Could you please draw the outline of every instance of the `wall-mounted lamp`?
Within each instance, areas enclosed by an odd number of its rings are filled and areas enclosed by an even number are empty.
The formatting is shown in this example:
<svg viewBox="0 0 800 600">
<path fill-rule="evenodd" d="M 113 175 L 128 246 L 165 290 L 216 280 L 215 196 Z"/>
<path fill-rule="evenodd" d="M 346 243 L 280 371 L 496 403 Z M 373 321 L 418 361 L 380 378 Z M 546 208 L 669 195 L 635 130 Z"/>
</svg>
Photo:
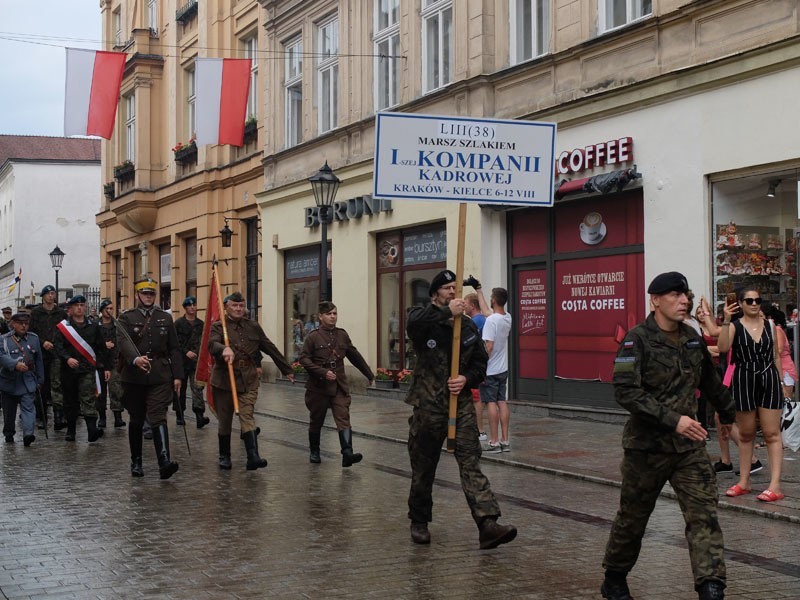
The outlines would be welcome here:
<svg viewBox="0 0 800 600">
<path fill-rule="evenodd" d="M 776 195 L 776 189 L 782 180 L 777 178 L 769 180 L 769 184 L 768 189 L 766 196 L 773 199 Z"/>
<path fill-rule="evenodd" d="M 233 233 L 228 224 L 228 219 L 226 216 L 224 219 L 224 227 L 219 232 L 221 237 L 222 243 L 222 248 L 227 248 L 231 247 Z"/>
</svg>

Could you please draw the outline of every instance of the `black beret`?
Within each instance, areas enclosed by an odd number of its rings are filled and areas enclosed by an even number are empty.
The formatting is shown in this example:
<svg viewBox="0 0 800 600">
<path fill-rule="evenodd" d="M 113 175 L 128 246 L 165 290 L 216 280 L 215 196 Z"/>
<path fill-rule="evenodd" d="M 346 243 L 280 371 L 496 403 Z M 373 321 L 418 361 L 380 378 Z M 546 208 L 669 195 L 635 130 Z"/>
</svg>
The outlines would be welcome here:
<svg viewBox="0 0 800 600">
<path fill-rule="evenodd" d="M 689 285 L 684 275 L 678 272 L 673 271 L 660 274 L 653 279 L 648 288 L 647 293 L 650 294 L 659 295 L 674 291 L 681 293 L 687 293 L 689 290 Z"/>
<path fill-rule="evenodd" d="M 10 319 L 10 321 L 27 322 L 30 320 L 30 314 L 28 313 L 23 312 L 20 312 L 13 314 Z"/>
<path fill-rule="evenodd" d="M 109 299 L 105 299 L 100 303 L 99 308 L 99 310 L 102 311 L 108 306 L 112 304 L 112 301 Z"/>
<path fill-rule="evenodd" d="M 43 287 L 40 295 L 43 296 L 50 292 L 54 292 L 56 291 L 54 286 L 50 285 L 47 285 Z"/>
<path fill-rule="evenodd" d="M 183 300 L 182 305 L 184 307 L 191 305 L 198 303 L 197 302 L 196 298 L 193 296 L 188 296 Z"/>
<path fill-rule="evenodd" d="M 224 303 L 227 303 L 228 301 L 239 302 L 245 302 L 245 298 L 243 296 L 240 291 L 236 291 L 224 298 Z"/>
<path fill-rule="evenodd" d="M 429 288 L 429 296 L 433 297 L 440 288 L 456 281 L 455 273 L 449 270 L 443 270 L 434 277 Z"/>
<path fill-rule="evenodd" d="M 78 294 L 70 298 L 67 302 L 67 304 L 71 306 L 71 305 L 79 303 L 86 303 L 86 298 L 82 295 Z"/>
</svg>

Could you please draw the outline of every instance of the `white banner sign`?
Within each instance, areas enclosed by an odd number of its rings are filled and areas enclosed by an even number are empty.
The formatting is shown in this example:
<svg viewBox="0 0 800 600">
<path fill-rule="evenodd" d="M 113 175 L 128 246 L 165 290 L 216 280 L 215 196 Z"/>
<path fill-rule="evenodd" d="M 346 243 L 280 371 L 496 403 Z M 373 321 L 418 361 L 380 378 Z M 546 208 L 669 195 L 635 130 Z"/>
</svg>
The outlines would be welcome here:
<svg viewBox="0 0 800 600">
<path fill-rule="evenodd" d="M 373 196 L 377 198 L 468 201 L 484 203 L 547 206 L 553 205 L 555 124 L 518 120 L 479 119 L 396 113 L 378 113 L 376 125 L 376 143 Z"/>
</svg>

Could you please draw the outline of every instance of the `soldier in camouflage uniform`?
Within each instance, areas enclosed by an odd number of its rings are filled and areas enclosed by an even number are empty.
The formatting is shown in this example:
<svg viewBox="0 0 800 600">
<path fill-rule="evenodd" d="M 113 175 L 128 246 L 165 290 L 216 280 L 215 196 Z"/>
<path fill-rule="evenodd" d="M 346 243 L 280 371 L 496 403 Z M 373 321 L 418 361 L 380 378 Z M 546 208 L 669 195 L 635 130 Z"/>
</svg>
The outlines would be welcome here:
<svg viewBox="0 0 800 600">
<path fill-rule="evenodd" d="M 735 417 L 734 403 L 723 385 L 702 338 L 690 327 L 682 323 L 687 314 L 689 286 L 684 276 L 675 271 L 658 275 L 647 288 L 654 310 L 645 321 L 628 332 L 615 358 L 613 379 L 616 401 L 632 414 L 623 431 L 622 485 L 620 503 L 607 546 L 603 565 L 606 571 L 600 593 L 609 600 L 630 600 L 626 576 L 636 563 L 647 523 L 664 484 L 669 481 L 678 498 L 686 523 L 686 533 L 696 589 L 701 600 L 723 599 L 726 578 L 723 538 L 717 516 L 717 489 L 715 473 L 705 448 L 706 431 L 696 419 L 697 405 L 695 390 L 699 388 L 720 414 L 721 434 L 729 431 Z"/>
<path fill-rule="evenodd" d="M 38 335 L 44 352 L 45 380 L 41 390 L 42 399 L 45 412 L 47 405 L 52 405 L 54 420 L 54 431 L 61 431 L 65 426 L 63 404 L 63 396 L 61 388 L 60 362 L 56 353 L 54 343 L 57 323 L 67 318 L 66 312 L 56 304 L 57 294 L 54 286 L 46 285 L 41 292 L 42 303 L 31 310 L 30 331 Z M 41 419 L 43 415 L 37 414 L 37 418 Z"/>
<path fill-rule="evenodd" d="M 430 535 L 427 524 L 432 520 L 432 488 L 443 442 L 447 436 L 449 395 L 458 394 L 455 458 L 459 466 L 462 487 L 473 517 L 479 529 L 479 540 L 481 549 L 488 549 L 513 540 L 518 532 L 514 526 L 497 524 L 501 512 L 489 482 L 480 469 L 481 450 L 471 393 L 485 378 L 488 354 L 477 328 L 469 318 L 462 318 L 459 377 L 449 378 L 452 352 L 453 332 L 452 316 L 463 315 L 466 304 L 462 298 L 455 298 L 455 274 L 446 269 L 435 276 L 429 289 L 432 302 L 428 306 L 411 308 L 407 317 L 407 334 L 417 355 L 412 384 L 406 400 L 414 409 L 409 421 L 410 426 L 408 447 L 412 471 L 412 482 L 408 501 L 411 537 L 414 543 L 430 544 Z"/>
<path fill-rule="evenodd" d="M 195 375 L 200 346 L 205 322 L 197 317 L 197 299 L 193 296 L 187 296 L 182 304 L 186 315 L 175 320 L 175 326 L 180 348 L 183 358 L 184 378 L 180 393 L 173 401 L 173 408 L 178 415 L 177 420 L 177 425 L 186 425 L 183 418 L 186 407 L 186 396 L 187 388 L 191 388 L 192 398 L 192 409 L 196 416 L 196 426 L 198 430 L 209 424 L 210 419 L 204 415 L 205 409 L 205 402 L 202 384 L 198 385 Z"/>
<path fill-rule="evenodd" d="M 113 305 L 110 299 L 104 299 L 100 305 L 100 317 L 98 321 L 108 354 L 111 377 L 107 382 L 101 379 L 101 392 L 97 399 L 97 408 L 99 416 L 98 427 L 102 428 L 106 427 L 106 407 L 108 401 L 115 418 L 113 427 L 120 428 L 126 425 L 122 417 L 122 391 L 120 375 L 116 367 L 118 354 L 116 343 L 117 332 L 116 327 L 116 322 L 113 317 Z"/>
<path fill-rule="evenodd" d="M 76 434 L 76 421 L 80 411 L 86 424 L 89 443 L 94 442 L 103 436 L 103 430 L 97 427 L 98 412 L 96 406 L 96 399 L 99 392 L 101 376 L 107 381 L 110 377 L 110 369 L 107 349 L 99 326 L 86 319 L 85 297 L 77 294 L 68 301 L 68 318 L 58 324 L 54 340 L 56 352 L 60 359 L 61 384 L 64 396 L 64 408 L 67 426 L 66 441 L 74 441 Z"/>
</svg>

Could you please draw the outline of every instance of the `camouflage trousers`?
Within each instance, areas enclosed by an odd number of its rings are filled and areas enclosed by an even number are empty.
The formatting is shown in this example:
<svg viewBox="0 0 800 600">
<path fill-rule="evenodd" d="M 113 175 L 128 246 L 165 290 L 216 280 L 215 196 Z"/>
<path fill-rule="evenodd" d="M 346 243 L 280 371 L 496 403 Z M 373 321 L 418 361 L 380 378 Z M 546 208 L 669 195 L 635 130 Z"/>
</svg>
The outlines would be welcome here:
<svg viewBox="0 0 800 600">
<path fill-rule="evenodd" d="M 723 536 L 717 516 L 718 496 L 715 471 L 704 447 L 683 453 L 652 453 L 636 450 L 626 450 L 622 463 L 622 484 L 619 509 L 613 524 L 603 563 L 603 568 L 628 573 L 636 563 L 647 523 L 663 486 L 669 481 L 676 495 L 686 523 L 685 534 L 688 543 L 692 568 L 696 587 L 709 580 L 724 583 L 726 579 Z"/>
<path fill-rule="evenodd" d="M 75 420 L 80 413 L 84 418 L 97 418 L 98 412 L 96 407 L 97 387 L 95 376 L 95 371 L 83 372 L 77 372 L 62 363 L 61 368 L 61 384 L 63 392 L 63 406 L 65 415 L 68 421 Z"/>
<path fill-rule="evenodd" d="M 115 412 L 123 410 L 122 399 L 122 387 L 120 373 L 115 369 L 111 369 L 111 377 L 108 382 L 104 382 L 102 370 L 100 373 L 101 383 L 101 392 L 96 401 L 96 407 L 99 412 L 105 412 L 108 403 L 110 403 L 111 410 Z"/>
<path fill-rule="evenodd" d="M 59 359 L 50 357 L 50 353 L 45 351 L 44 356 L 45 375 L 44 382 L 41 389 L 41 394 L 45 405 L 50 405 L 55 409 L 63 410 L 63 397 L 61 381 L 60 368 L 61 364 Z M 39 409 L 37 409 L 37 418 L 38 416 Z"/>
<path fill-rule="evenodd" d="M 413 521 L 426 523 L 432 521 L 432 489 L 443 443 L 447 436 L 448 415 L 415 408 L 409 420 L 409 433 L 408 448 L 412 471 L 412 478 L 408 504 L 408 517 Z M 454 455 L 459 467 L 462 488 L 474 520 L 478 524 L 487 517 L 500 517 L 500 509 L 487 478 L 482 472 L 480 466 L 481 451 L 474 409 L 470 401 L 467 406 L 460 406 L 457 418 L 456 447 Z"/>
</svg>

